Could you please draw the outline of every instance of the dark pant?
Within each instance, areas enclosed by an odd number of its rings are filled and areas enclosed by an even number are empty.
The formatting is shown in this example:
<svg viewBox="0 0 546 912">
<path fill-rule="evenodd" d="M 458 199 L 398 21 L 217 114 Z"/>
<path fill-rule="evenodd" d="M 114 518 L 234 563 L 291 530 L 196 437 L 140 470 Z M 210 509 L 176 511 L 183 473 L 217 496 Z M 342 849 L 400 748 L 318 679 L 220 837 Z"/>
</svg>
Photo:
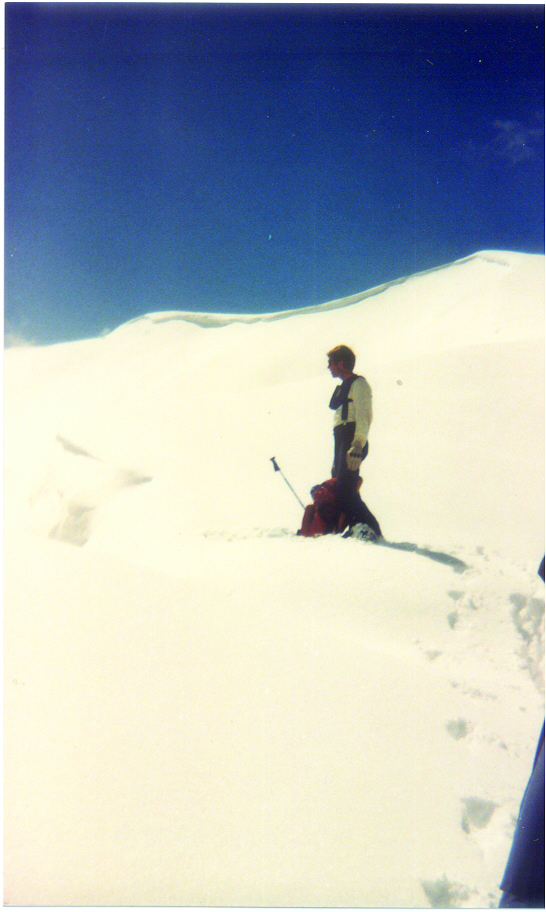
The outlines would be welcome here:
<svg viewBox="0 0 546 912">
<path fill-rule="evenodd" d="M 335 451 L 334 456 L 334 468 L 337 485 L 337 492 L 339 504 L 342 510 L 346 514 L 349 524 L 366 523 L 378 536 L 382 535 L 379 524 L 376 519 L 361 498 L 358 490 L 359 472 L 349 470 L 346 458 L 354 436 L 355 426 L 354 422 L 337 426 L 334 430 Z M 363 449 L 363 459 L 368 454 L 368 442 Z"/>
</svg>

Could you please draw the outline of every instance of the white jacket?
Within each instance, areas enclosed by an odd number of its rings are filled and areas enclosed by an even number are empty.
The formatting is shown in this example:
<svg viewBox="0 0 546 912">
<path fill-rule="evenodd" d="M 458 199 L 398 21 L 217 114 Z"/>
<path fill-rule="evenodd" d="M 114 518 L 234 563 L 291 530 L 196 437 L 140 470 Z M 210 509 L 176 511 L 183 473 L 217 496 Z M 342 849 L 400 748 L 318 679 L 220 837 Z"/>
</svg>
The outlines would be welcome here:
<svg viewBox="0 0 546 912">
<path fill-rule="evenodd" d="M 363 448 L 366 444 L 373 415 L 372 410 L 372 389 L 364 377 L 358 375 L 350 387 L 349 395 L 347 421 L 343 423 L 342 416 L 342 405 L 334 412 L 334 428 L 341 424 L 353 422 L 356 424 L 354 436 L 352 444 Z"/>
</svg>

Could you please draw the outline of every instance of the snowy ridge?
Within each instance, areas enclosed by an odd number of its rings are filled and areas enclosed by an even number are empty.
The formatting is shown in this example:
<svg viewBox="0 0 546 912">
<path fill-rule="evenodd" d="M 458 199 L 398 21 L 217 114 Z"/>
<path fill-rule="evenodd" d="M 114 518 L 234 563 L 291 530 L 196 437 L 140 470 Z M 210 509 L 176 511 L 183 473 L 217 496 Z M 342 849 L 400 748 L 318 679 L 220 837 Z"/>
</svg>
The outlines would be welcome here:
<svg viewBox="0 0 546 912">
<path fill-rule="evenodd" d="M 330 305 L 259 319 L 234 318 L 210 333 L 181 315 L 149 315 L 99 339 L 42 348 L 10 349 L 5 356 L 5 903 L 20 905 L 71 905 L 484 908 L 498 905 L 499 885 L 544 714 L 544 587 L 536 572 L 544 550 L 544 258 L 486 252 Z M 352 346 L 374 392 L 374 415 L 362 492 L 388 539 L 384 547 L 333 535 L 313 540 L 300 537 L 301 506 L 270 465 L 273 452 L 301 500 L 330 472 L 332 440 L 326 351 L 340 341 Z"/>
<path fill-rule="evenodd" d="M 146 314 L 128 322 L 127 325 L 144 321 L 150 321 L 155 324 L 176 320 L 181 320 L 192 323 L 204 328 L 214 328 L 241 322 L 245 323 L 268 322 L 285 319 L 297 315 L 314 314 L 335 309 L 344 308 L 381 294 L 387 290 L 403 284 L 410 280 L 424 276 L 459 265 L 478 260 L 509 268 L 512 265 L 516 265 L 521 258 L 522 254 L 492 251 L 482 251 L 449 264 L 436 267 L 390 281 L 363 292 L 322 304 L 262 315 L 240 315 L 175 311 L 169 311 Z"/>
</svg>

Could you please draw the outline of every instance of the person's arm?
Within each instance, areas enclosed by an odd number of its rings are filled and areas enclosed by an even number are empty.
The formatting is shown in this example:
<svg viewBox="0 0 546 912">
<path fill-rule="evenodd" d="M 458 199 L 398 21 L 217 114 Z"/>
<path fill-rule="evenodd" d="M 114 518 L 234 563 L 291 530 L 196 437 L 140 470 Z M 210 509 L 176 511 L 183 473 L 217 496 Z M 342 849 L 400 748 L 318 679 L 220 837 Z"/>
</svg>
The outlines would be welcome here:
<svg viewBox="0 0 546 912">
<path fill-rule="evenodd" d="M 349 395 L 353 401 L 356 427 L 352 443 L 352 447 L 363 449 L 367 441 L 370 427 L 372 420 L 372 392 L 368 383 L 364 377 L 359 377 L 353 383 Z"/>
</svg>

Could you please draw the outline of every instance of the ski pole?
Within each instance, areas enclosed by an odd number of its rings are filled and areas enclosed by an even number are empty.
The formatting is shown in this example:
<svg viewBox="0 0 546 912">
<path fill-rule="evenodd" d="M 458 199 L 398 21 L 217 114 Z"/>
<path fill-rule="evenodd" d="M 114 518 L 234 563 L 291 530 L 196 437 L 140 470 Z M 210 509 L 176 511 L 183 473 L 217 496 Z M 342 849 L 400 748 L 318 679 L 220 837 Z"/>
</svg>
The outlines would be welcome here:
<svg viewBox="0 0 546 912">
<path fill-rule="evenodd" d="M 275 457 L 272 457 L 270 461 L 272 461 L 274 470 L 275 472 L 279 472 L 290 489 L 302 507 L 302 508 L 306 509 L 304 505 L 286 478 L 284 474 L 278 465 L 276 461 Z"/>
</svg>

